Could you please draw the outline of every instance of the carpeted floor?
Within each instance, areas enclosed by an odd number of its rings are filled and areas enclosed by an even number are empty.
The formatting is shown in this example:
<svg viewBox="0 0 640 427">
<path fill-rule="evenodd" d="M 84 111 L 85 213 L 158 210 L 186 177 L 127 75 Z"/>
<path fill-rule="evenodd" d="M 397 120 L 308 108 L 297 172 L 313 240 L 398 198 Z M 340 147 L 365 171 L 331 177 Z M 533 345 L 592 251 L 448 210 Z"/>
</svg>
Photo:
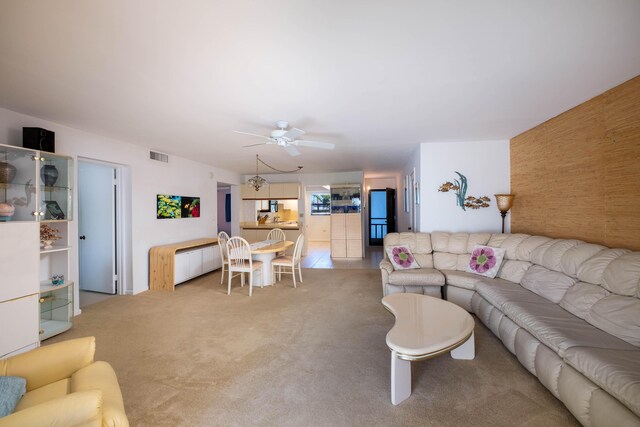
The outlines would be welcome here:
<svg viewBox="0 0 640 427">
<path fill-rule="evenodd" d="M 134 296 L 116 297 L 85 307 L 69 332 L 51 339 L 44 344 L 93 334 L 97 339 L 97 359 L 110 362 L 118 374 L 128 416 L 133 426 L 314 425 L 535 426 L 579 425 L 565 408 L 533 377 L 483 324 L 476 319 L 476 357 L 473 361 L 453 360 L 449 355 L 413 364 L 413 395 L 395 408 L 390 402 L 390 353 L 385 343 L 385 335 L 394 323 L 394 317 L 382 307 L 379 271 L 362 269 L 340 270 L 307 269 L 303 271 L 304 283 L 294 290 L 289 276 L 273 288 L 255 289 L 252 298 L 248 297 L 248 289 L 234 286 L 231 296 L 226 296 L 226 286 L 220 286 L 218 271 L 178 286 L 174 293 L 148 292 Z"/>
</svg>

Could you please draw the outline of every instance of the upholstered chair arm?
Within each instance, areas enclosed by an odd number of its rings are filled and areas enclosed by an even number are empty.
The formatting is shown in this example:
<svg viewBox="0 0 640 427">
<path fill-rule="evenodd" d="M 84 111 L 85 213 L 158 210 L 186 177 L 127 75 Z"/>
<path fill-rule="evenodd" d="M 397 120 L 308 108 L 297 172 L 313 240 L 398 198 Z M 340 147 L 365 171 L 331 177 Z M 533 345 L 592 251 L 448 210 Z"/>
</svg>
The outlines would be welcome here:
<svg viewBox="0 0 640 427">
<path fill-rule="evenodd" d="M 30 391 L 66 378 L 70 378 L 75 372 L 93 362 L 95 350 L 95 337 L 84 337 L 44 346 L 0 361 L 0 375 L 6 375 L 22 377 L 27 380 L 26 389 Z"/>
<path fill-rule="evenodd" d="M 98 427 L 102 426 L 102 393 L 98 390 L 92 390 L 74 393 L 39 404 L 13 413 L 13 414 L 0 418 L 0 427 L 7 427 L 28 426 L 33 427 L 66 426 L 83 426 Z"/>
</svg>

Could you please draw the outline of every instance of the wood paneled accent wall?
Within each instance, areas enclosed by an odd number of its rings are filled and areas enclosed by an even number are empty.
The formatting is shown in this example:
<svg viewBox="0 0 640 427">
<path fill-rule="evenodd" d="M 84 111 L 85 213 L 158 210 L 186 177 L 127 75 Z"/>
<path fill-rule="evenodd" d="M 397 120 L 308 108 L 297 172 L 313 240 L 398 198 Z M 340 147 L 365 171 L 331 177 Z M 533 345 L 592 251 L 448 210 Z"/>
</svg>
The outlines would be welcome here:
<svg viewBox="0 0 640 427">
<path fill-rule="evenodd" d="M 558 238 L 574 238 L 609 246 L 640 250 L 640 75 L 510 140 L 511 177 L 511 190 L 516 196 L 511 213 L 511 232 L 538 234 Z"/>
</svg>

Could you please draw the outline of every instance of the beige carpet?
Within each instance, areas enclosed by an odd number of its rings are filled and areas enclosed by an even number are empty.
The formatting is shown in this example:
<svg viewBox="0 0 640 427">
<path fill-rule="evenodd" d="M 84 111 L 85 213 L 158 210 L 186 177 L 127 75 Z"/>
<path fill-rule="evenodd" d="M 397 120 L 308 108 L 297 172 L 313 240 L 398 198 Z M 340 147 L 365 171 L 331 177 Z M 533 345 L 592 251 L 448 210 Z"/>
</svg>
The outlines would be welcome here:
<svg viewBox="0 0 640 427">
<path fill-rule="evenodd" d="M 395 320 L 380 304 L 381 290 L 379 270 L 331 270 L 309 269 L 303 271 L 304 283 L 294 290 L 289 275 L 274 288 L 254 289 L 253 297 L 248 297 L 248 289 L 236 286 L 228 297 L 217 272 L 178 286 L 175 293 L 148 292 L 135 296 L 116 297 L 85 307 L 70 331 L 46 342 L 50 343 L 80 336 L 95 335 L 97 339 L 97 359 L 110 362 L 118 374 L 128 415 L 133 426 L 304 425 L 547 426 L 578 425 L 570 413 L 506 350 L 498 339 L 476 319 L 476 357 L 473 361 L 454 360 L 448 355 L 413 365 L 413 395 L 395 408 L 390 402 L 390 353 L 385 344 L 385 336 Z"/>
</svg>

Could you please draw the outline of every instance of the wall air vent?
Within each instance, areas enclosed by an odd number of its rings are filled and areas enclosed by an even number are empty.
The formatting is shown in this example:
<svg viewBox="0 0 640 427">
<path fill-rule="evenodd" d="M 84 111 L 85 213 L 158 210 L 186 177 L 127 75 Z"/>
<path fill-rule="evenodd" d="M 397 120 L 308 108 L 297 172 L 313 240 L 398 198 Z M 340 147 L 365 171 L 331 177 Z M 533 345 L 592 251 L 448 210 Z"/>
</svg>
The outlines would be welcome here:
<svg viewBox="0 0 640 427">
<path fill-rule="evenodd" d="M 150 159 L 152 160 L 168 163 L 168 155 L 163 153 L 158 152 L 150 151 Z"/>
</svg>

